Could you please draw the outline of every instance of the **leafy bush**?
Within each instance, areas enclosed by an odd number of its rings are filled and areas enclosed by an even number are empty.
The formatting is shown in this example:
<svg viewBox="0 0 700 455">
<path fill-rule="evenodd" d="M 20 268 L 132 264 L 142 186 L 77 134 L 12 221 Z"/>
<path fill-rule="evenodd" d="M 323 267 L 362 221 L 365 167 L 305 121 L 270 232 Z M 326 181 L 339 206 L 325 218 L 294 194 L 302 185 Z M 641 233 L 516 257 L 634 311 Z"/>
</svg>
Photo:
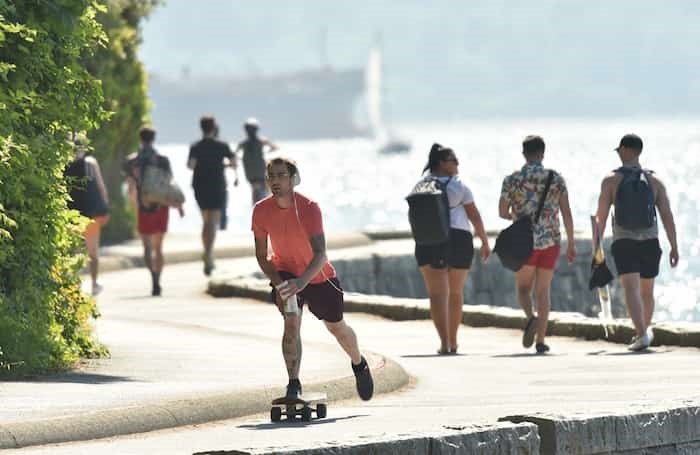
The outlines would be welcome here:
<svg viewBox="0 0 700 455">
<path fill-rule="evenodd" d="M 65 141 L 70 132 L 93 130 L 104 117 L 100 81 L 89 74 L 82 62 L 99 46 L 106 44 L 106 36 L 95 17 L 102 6 L 92 0 L 36 0 L 20 2 L 0 0 L 0 176 L 0 364 L 5 368 L 10 364 L 14 373 L 42 371 L 68 367 L 82 356 L 93 354 L 101 348 L 91 337 L 90 318 L 97 315 L 95 304 L 81 293 L 78 273 L 84 258 L 75 252 L 82 250 L 81 232 L 85 222 L 77 213 L 66 209 L 67 194 L 62 171 L 72 157 L 72 150 Z"/>
</svg>

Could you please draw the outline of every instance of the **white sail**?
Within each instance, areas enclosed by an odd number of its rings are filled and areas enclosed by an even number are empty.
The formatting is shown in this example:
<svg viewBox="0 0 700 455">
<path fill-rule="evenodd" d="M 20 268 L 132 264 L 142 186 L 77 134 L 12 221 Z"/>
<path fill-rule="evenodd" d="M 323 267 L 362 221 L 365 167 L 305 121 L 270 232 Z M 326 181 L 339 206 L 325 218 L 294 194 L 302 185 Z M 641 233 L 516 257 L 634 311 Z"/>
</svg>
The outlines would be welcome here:
<svg viewBox="0 0 700 455">
<path fill-rule="evenodd" d="M 378 48 L 375 47 L 370 50 L 366 71 L 366 97 L 369 125 L 375 139 L 382 141 L 386 138 L 386 133 L 381 114 L 381 54 Z"/>
</svg>

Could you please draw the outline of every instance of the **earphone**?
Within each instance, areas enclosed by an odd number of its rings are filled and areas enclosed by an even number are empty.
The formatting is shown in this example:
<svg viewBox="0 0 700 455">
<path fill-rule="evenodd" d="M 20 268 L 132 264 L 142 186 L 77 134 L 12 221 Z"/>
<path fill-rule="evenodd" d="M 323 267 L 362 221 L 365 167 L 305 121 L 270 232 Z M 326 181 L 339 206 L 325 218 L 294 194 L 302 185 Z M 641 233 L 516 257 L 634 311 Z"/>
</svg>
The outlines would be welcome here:
<svg viewBox="0 0 700 455">
<path fill-rule="evenodd" d="M 293 173 L 290 177 L 292 186 L 294 187 L 298 186 L 301 182 L 299 171 L 295 165 L 292 165 L 293 169 L 294 169 Z M 296 203 L 295 206 L 296 208 Z M 297 216 L 298 218 L 298 213 Z"/>
<path fill-rule="evenodd" d="M 280 159 L 276 164 L 283 164 L 287 167 L 292 187 L 298 186 L 301 182 L 300 174 L 295 162 L 290 159 Z M 276 161 L 274 160 L 268 164 L 268 167 Z M 269 176 L 266 176 L 266 179 L 269 180 Z"/>
</svg>

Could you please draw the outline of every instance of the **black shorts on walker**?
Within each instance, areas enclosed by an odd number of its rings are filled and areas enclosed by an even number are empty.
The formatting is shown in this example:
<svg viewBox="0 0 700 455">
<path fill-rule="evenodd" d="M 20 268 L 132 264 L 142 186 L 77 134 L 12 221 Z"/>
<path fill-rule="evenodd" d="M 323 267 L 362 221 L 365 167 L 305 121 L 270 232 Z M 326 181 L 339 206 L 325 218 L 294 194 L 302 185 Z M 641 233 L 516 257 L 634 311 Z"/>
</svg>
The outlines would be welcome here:
<svg viewBox="0 0 700 455">
<path fill-rule="evenodd" d="M 443 244 L 430 246 L 420 245 L 415 245 L 415 256 L 419 267 L 425 265 L 429 265 L 434 268 L 441 269 L 446 267 L 460 269 L 470 269 L 474 255 L 473 238 L 472 234 L 468 231 L 457 229 L 451 229 L 449 241 Z"/>
<path fill-rule="evenodd" d="M 339 322 L 343 319 L 344 305 L 344 297 L 340 283 L 337 278 L 333 277 L 321 283 L 307 285 L 302 291 L 297 294 L 298 303 L 301 309 L 307 303 L 311 312 L 319 319 L 331 323 Z M 279 271 L 280 276 L 283 280 L 287 280 L 298 277 L 288 272 L 283 271 Z M 271 292 L 271 302 L 276 303 L 276 291 L 274 287 Z"/>
<path fill-rule="evenodd" d="M 639 273 L 641 278 L 648 279 L 655 278 L 659 273 L 659 266 L 662 253 L 658 239 L 641 240 L 623 239 L 619 239 L 614 241 L 611 247 L 611 251 L 616 265 L 618 276 L 623 274 L 632 273 Z"/>
</svg>

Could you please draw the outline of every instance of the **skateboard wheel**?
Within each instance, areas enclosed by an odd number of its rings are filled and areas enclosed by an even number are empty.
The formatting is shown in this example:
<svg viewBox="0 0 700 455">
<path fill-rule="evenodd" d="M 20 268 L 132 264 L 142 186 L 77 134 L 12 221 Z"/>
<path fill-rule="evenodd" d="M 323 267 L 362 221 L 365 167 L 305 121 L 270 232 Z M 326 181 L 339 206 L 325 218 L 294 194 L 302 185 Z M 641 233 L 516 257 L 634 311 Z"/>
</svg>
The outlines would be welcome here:
<svg viewBox="0 0 700 455">
<path fill-rule="evenodd" d="M 322 403 L 318 403 L 316 409 L 316 414 L 318 418 L 325 418 L 327 415 L 327 405 Z"/>
<path fill-rule="evenodd" d="M 312 412 L 311 408 L 307 406 L 304 406 L 301 411 L 302 420 L 306 422 L 307 422 L 311 420 Z"/>
<path fill-rule="evenodd" d="M 281 420 L 282 412 L 281 408 L 277 407 L 272 407 L 270 411 L 270 418 L 272 422 L 278 422 Z"/>
</svg>

